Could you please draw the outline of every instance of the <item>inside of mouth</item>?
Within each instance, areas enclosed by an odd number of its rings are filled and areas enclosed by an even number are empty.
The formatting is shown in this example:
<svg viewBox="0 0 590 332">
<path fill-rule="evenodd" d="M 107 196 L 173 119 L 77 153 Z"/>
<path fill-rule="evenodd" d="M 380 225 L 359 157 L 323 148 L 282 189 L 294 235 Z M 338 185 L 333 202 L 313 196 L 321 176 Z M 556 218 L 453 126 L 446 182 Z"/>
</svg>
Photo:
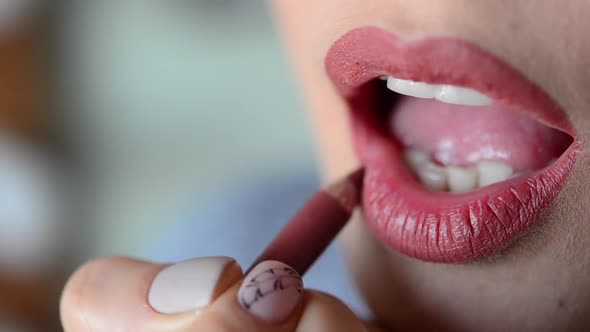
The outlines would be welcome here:
<svg viewBox="0 0 590 332">
<path fill-rule="evenodd" d="M 542 169 L 550 165 L 561 156 L 573 140 L 571 136 L 559 130 L 546 126 L 529 115 L 515 110 L 501 102 L 490 100 L 484 105 L 461 105 L 461 94 L 459 100 L 443 101 L 431 98 L 419 98 L 394 92 L 386 87 L 386 81 L 374 80 L 366 87 L 375 102 L 373 109 L 380 131 L 395 141 L 401 148 L 403 161 L 414 178 L 429 190 L 457 193 L 468 192 Z"/>
</svg>

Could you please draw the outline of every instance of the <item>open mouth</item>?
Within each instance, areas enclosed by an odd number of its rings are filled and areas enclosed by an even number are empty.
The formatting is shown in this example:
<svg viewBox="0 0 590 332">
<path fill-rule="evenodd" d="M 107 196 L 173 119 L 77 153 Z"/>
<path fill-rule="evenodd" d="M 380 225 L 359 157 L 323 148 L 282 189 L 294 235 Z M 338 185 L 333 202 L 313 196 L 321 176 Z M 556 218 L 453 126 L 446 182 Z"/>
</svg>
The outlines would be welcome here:
<svg viewBox="0 0 590 332">
<path fill-rule="evenodd" d="M 580 148 L 580 144 L 565 113 L 547 94 L 508 65 L 471 43 L 449 38 L 431 38 L 405 42 L 389 32 L 375 27 L 364 27 L 349 32 L 333 44 L 326 58 L 327 71 L 335 86 L 348 103 L 356 151 L 367 170 L 363 196 L 363 211 L 367 222 L 376 235 L 391 247 L 409 256 L 436 262 L 464 262 L 479 259 L 502 249 L 532 225 L 561 189 L 572 169 Z"/>
</svg>

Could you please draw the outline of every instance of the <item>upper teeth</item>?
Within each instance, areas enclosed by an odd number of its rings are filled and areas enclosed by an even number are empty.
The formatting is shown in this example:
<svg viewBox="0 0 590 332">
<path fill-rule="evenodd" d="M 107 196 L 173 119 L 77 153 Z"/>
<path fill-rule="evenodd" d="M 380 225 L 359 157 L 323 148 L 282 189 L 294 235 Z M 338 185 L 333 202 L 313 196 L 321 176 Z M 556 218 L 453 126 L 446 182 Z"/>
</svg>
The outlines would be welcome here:
<svg viewBox="0 0 590 332">
<path fill-rule="evenodd" d="M 387 87 L 391 90 L 401 94 L 421 98 L 433 98 L 446 103 L 470 106 L 483 106 L 491 104 L 493 100 L 487 96 L 475 90 L 467 88 L 451 85 L 440 85 L 401 79 L 389 76 L 387 79 Z"/>
<path fill-rule="evenodd" d="M 472 167 L 446 166 L 437 165 L 432 161 L 426 152 L 416 149 L 407 149 L 405 152 L 405 161 L 409 168 L 424 186 L 432 190 L 439 191 L 448 191 L 458 193 L 467 192 L 499 182 L 511 178 L 514 174 L 511 166 L 503 162 L 497 161 L 481 161 L 477 165 Z"/>
</svg>

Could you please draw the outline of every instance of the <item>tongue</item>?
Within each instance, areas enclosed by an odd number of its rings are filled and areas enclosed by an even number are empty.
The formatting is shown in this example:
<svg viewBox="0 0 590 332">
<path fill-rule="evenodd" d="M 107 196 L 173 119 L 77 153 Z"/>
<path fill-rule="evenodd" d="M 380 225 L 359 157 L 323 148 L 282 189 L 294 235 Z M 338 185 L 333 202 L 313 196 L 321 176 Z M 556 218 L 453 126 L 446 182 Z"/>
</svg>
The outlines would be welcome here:
<svg viewBox="0 0 590 332">
<path fill-rule="evenodd" d="M 430 99 L 424 99 L 402 96 L 393 113 L 392 129 L 395 136 L 407 147 L 421 149 L 431 154 L 434 160 L 446 165 L 450 164 L 465 166 L 475 165 L 479 161 L 488 160 L 503 161 L 511 165 L 514 171 L 521 171 L 539 169 L 544 167 L 565 150 L 571 141 L 567 134 L 548 127 L 497 102 L 491 105 L 478 107 L 453 105 Z"/>
</svg>

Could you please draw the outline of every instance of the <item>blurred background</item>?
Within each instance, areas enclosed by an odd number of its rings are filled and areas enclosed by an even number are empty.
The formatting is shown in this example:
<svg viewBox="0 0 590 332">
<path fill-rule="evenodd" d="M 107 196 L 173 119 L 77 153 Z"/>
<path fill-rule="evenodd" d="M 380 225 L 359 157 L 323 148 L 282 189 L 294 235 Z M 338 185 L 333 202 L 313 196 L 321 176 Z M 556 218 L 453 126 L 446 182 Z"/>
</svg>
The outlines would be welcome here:
<svg viewBox="0 0 590 332">
<path fill-rule="evenodd" d="M 318 184 L 310 137 L 285 58 L 264 1 L 214 0 L 131 1 L 127 0 L 76 1 L 0 0 L 0 332 L 61 331 L 58 316 L 59 294 L 68 275 L 85 260 L 104 255 L 128 255 L 158 261 L 176 261 L 202 255 L 231 255 L 246 267 Z M 362 308 L 342 270 L 342 262 L 333 247 L 310 272 L 306 285 L 335 293 L 361 312 Z"/>
</svg>

